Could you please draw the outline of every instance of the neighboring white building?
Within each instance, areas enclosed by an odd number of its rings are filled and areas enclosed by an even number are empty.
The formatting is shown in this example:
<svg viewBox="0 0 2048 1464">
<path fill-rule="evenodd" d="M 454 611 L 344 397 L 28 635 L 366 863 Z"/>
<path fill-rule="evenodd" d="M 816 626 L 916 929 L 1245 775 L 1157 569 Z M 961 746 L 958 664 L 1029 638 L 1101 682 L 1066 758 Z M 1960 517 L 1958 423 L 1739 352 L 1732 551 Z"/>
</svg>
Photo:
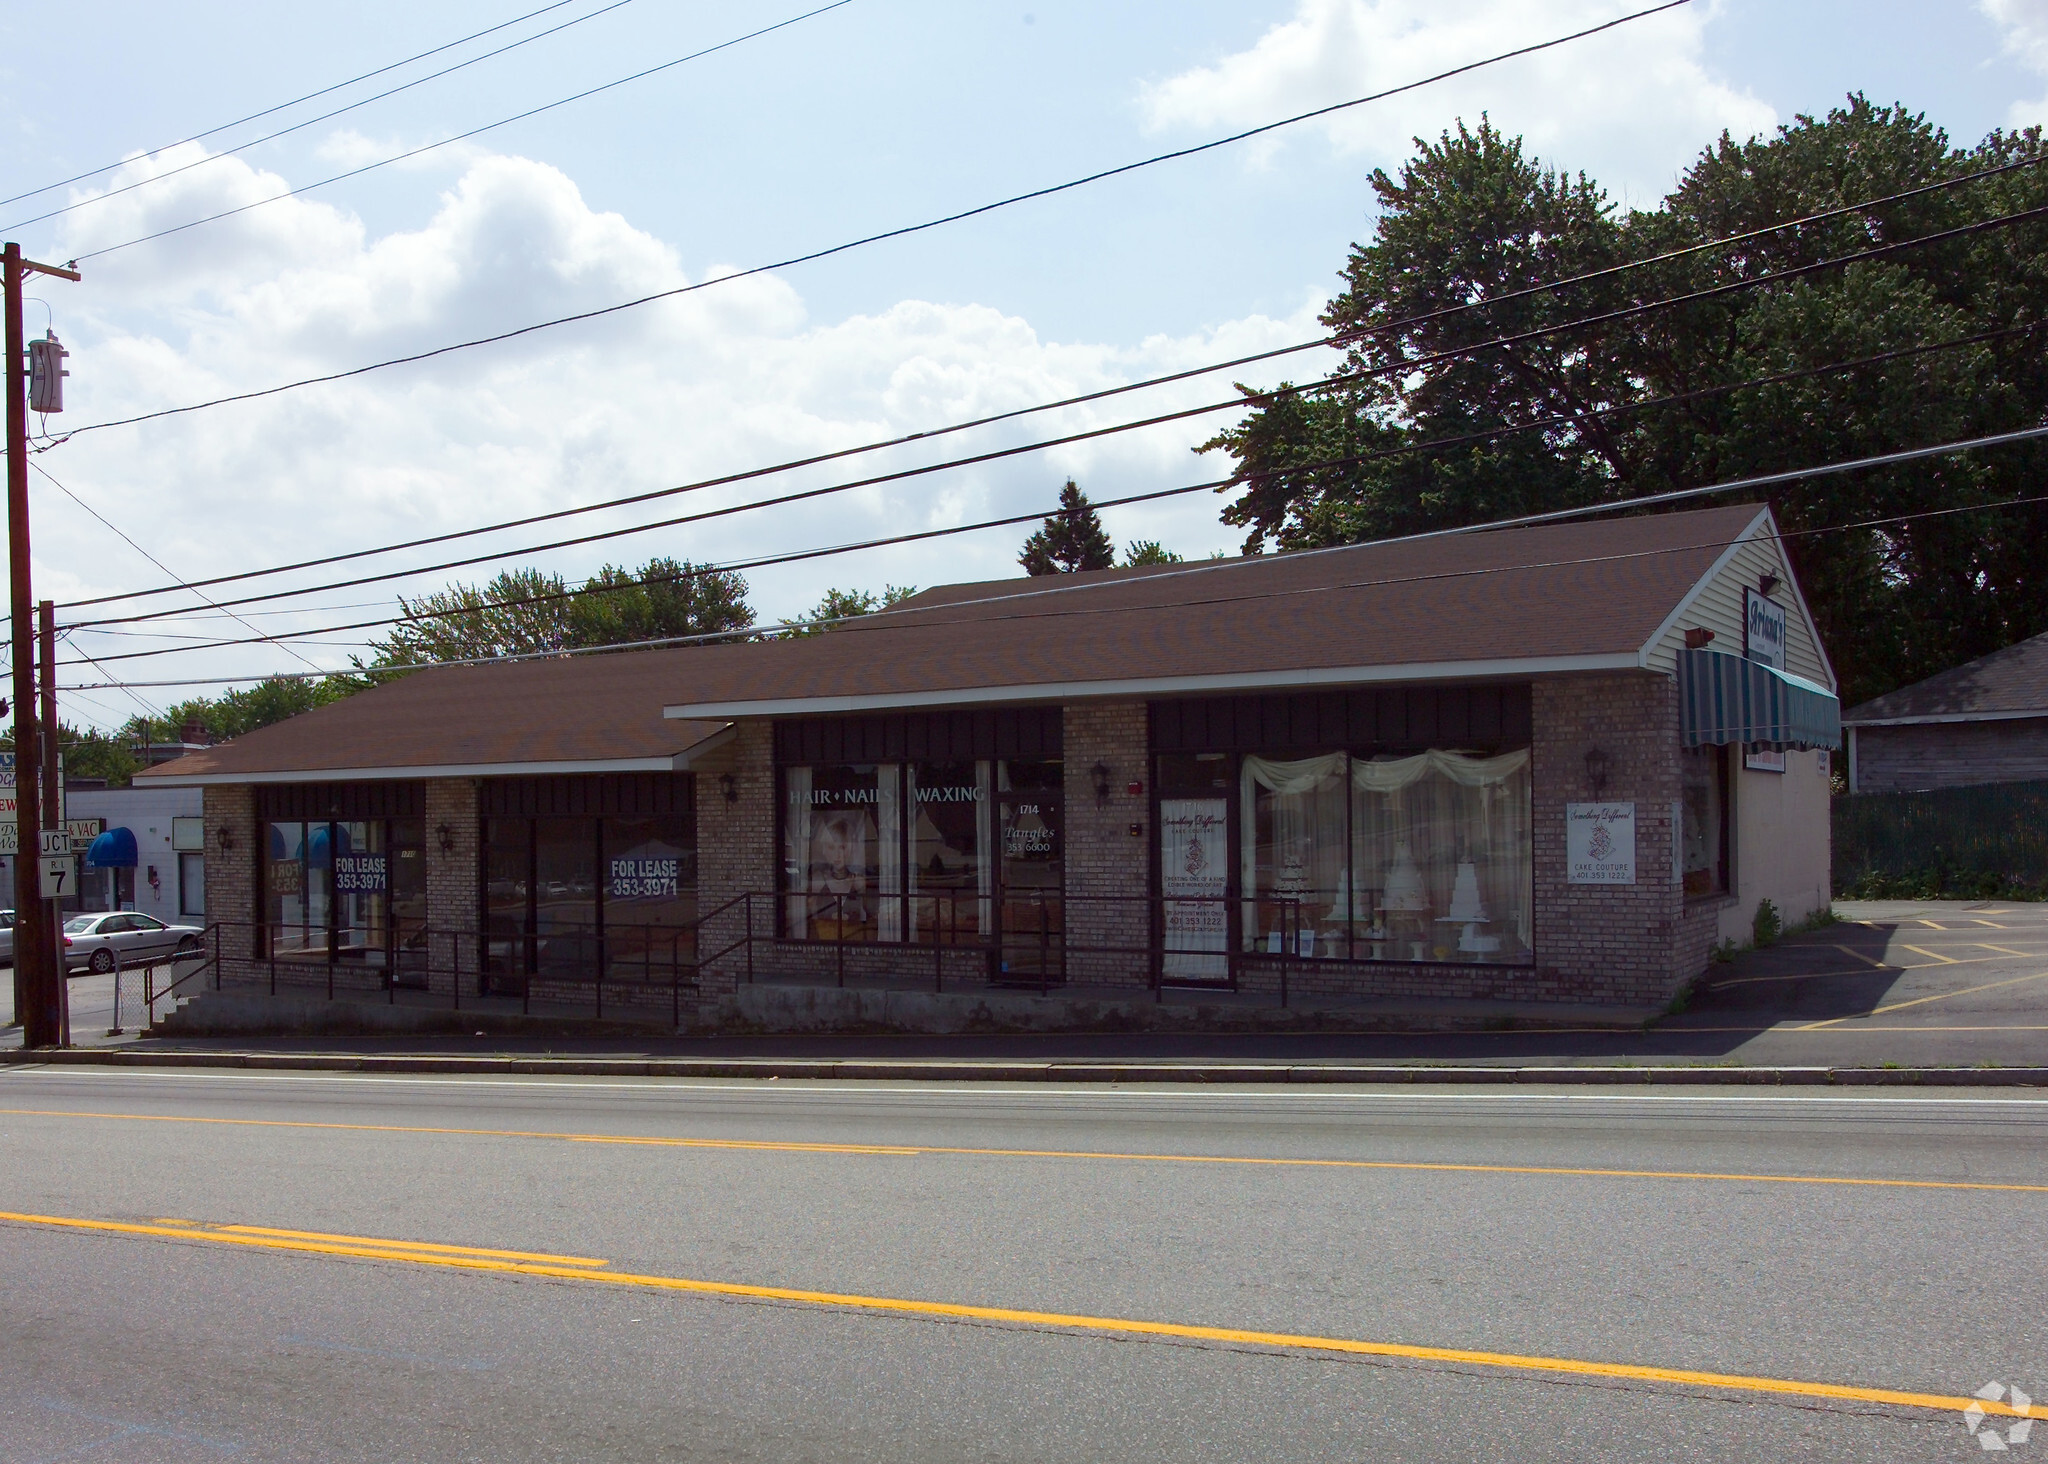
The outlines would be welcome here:
<svg viewBox="0 0 2048 1464">
<path fill-rule="evenodd" d="M 136 866 L 110 869 L 86 868 L 89 840 L 79 840 L 77 894 L 61 902 L 66 910 L 133 909 L 170 923 L 202 923 L 205 904 L 204 831 L 202 798 L 198 789 L 150 787 L 72 790 L 65 796 L 68 822 L 97 821 L 102 830 L 126 829 L 134 836 Z M 15 858 L 0 859 L 0 900 L 10 907 L 14 904 Z"/>
</svg>

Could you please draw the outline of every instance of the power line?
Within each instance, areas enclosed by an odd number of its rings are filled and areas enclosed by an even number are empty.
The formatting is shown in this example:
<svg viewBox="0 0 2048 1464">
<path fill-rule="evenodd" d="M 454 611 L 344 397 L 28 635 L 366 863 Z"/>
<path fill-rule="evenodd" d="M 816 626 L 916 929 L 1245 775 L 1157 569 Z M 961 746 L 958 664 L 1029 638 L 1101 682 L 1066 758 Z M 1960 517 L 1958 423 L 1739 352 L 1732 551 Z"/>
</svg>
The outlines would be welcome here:
<svg viewBox="0 0 2048 1464">
<path fill-rule="evenodd" d="M 147 551 L 123 530 L 107 519 L 31 458 L 28 464 L 73 502 L 163 573 L 175 576 L 168 566 Z M 261 632 L 259 628 L 218 604 L 196 590 L 191 591 L 204 602 L 257 634 L 259 640 L 274 640 Z M 306 665 L 318 669 L 315 662 L 278 640 L 280 646 Z"/>
<path fill-rule="evenodd" d="M 152 154 L 203 139 L 369 79 L 571 4 L 575 0 L 555 0 L 551 4 L 458 39 L 296 98 L 147 151 Z M 2 206 L 76 183 L 120 167 L 132 159 L 123 159 L 51 184 L 0 200 Z"/>
<path fill-rule="evenodd" d="M 1504 52 L 1373 94 L 1302 113 L 1201 144 L 1164 153 L 915 224 L 905 226 L 630 300 L 355 368 L 180 407 L 164 409 L 73 429 L 71 435 L 168 417 L 346 379 L 455 352 L 507 341 L 554 327 L 607 316 L 738 280 L 819 260 L 871 244 L 919 233 L 1028 201 L 1051 196 L 1154 165 L 1204 153 L 1286 127 L 1421 88 L 1452 77 L 1572 42 L 1692 2 L 1688 0 L 1666 0 L 1648 8 L 1550 40 Z"/>
<path fill-rule="evenodd" d="M 1584 421 L 1680 405 L 1749 390 L 2035 333 L 2043 327 L 2035 323 L 1823 365 L 1621 404 L 1577 417 L 1561 415 L 1448 437 L 1415 441 L 1372 452 L 1293 465 L 1254 477 L 1312 473 L 1468 445 Z M 1014 525 L 1047 517 L 1046 510 L 815 549 L 792 551 L 749 560 L 693 568 L 681 574 L 640 581 L 640 586 L 680 584 L 711 576 Z M 300 632 L 301 636 L 328 635 L 383 626 L 444 620 L 494 610 L 518 609 L 617 592 L 622 586 L 586 587 L 492 601 L 489 605 L 387 616 Z M 1219 491 L 1250 479 L 1235 475 L 1227 478 L 1095 502 L 1093 508 L 1106 509 L 1205 491 Z M 264 639 L 182 637 L 199 643 L 112 654 L 101 659 L 111 661 L 258 644 Z M 94 629 L 93 634 L 124 634 Z"/>
<path fill-rule="evenodd" d="M 612 2 L 599 9 L 500 47 L 452 65 L 443 69 L 401 84 L 369 97 L 364 98 L 333 110 L 290 125 L 220 152 L 208 154 L 207 156 L 137 181 L 107 190 L 92 197 L 51 210 L 43 214 L 9 224 L 4 226 L 5 231 L 10 232 L 24 227 L 79 210 L 138 189 L 166 180 L 191 170 L 250 149 L 337 117 L 446 76 L 471 66 L 556 34 L 634 2 L 631 0 L 612 0 Z M 96 251 L 103 254 L 112 250 Z M 228 212 L 239 212 L 243 210 L 237 209 Z M 94 257 L 90 255 L 81 256 L 81 258 Z M 94 170 L 101 173 L 107 169 Z M 503 29 L 502 25 L 492 29 Z M 279 198 L 291 195 L 278 195 Z M 128 247 L 122 245 L 113 248 Z M 353 176 L 353 174 L 345 174 L 344 176 Z M 159 237 L 157 234 L 148 237 Z M 177 232 L 173 230 L 164 232 Z M 177 146 L 183 144 L 171 144 Z M 36 190 L 39 192 L 48 190 Z M 406 63 L 395 63 L 401 65 Z"/>
<path fill-rule="evenodd" d="M 2038 156 L 1683 247 L 1652 256 L 1348 332 L 939 427 L 684 484 L 464 529 L 319 557 L 198 582 L 211 585 L 297 571 L 553 521 L 813 466 L 1041 413 L 1089 403 L 1321 347 L 1341 345 L 1647 267 L 1937 192 L 2043 163 L 2048 157 Z M 102 596 L 64 603 L 66 610 L 174 592 L 189 587 L 179 584 Z"/>
<path fill-rule="evenodd" d="M 1714 484 L 1370 541 L 1372 548 L 1406 544 L 1493 530 L 1526 527 L 1665 504 L 1821 476 L 1831 476 L 2048 437 L 2048 425 L 1737 479 Z M 379 675 L 453 666 L 483 665 L 750 638 L 798 630 L 853 624 L 863 629 L 888 629 L 904 624 L 903 616 L 916 616 L 919 627 L 1035 617 L 1028 613 L 945 620 L 924 607 L 896 607 L 854 616 L 833 616 L 730 631 L 372 668 Z M 1094 581 L 991 595 L 947 603 L 945 611 L 1069 594 L 1097 587 Z M 106 686 L 177 687 L 304 679 L 316 673 L 287 672 L 252 676 L 194 678 L 127 683 L 109 682 Z M 1261 556 L 1157 570 L 1148 580 L 1230 572 L 1272 560 Z M 1337 585 L 1252 593 L 1190 603 L 1267 599 L 1369 585 L 1382 581 L 1360 581 Z M 2046 494 L 1989 505 L 1974 505 L 1866 521 L 1870 524 L 2045 501 Z M 1365 546 L 1350 544 L 1295 552 L 1282 557 L 1295 559 L 1339 553 Z M 1569 561 L 1576 563 L 1635 556 L 1616 555 Z M 101 684 L 88 684 L 79 690 L 101 689 Z"/>
<path fill-rule="evenodd" d="M 457 143 L 738 45 L 846 5 L 854 0 L 831 0 L 828 4 L 587 90 L 422 146 L 274 195 L 119 243 L 76 255 L 76 261 L 88 260 L 163 238 L 297 196 Z M 630 0 L 617 0 L 612 9 Z"/>
<path fill-rule="evenodd" d="M 1375 375 L 1406 374 L 1442 362 L 1638 316 L 1656 310 L 1713 299 L 1723 295 L 2034 219 L 2048 214 L 2046 205 L 1907 240 L 1896 242 L 1653 301 L 1646 302 L 1364 370 L 1336 374 L 1321 381 L 1228 400 L 907 469 L 663 519 L 558 539 L 507 551 L 490 551 L 427 565 L 363 575 L 302 588 L 271 591 L 217 602 L 225 606 L 267 602 L 467 567 L 479 563 L 632 536 L 930 474 L 964 466 L 972 466 L 1220 411 L 1268 403 L 1293 395 L 1340 386 Z M 182 610 L 159 610 L 75 624 L 124 624 L 190 614 Z M 153 592 L 103 596 L 65 604 L 70 610 Z M 198 582 L 206 586 L 259 577 L 270 571 L 252 571 Z"/>
</svg>

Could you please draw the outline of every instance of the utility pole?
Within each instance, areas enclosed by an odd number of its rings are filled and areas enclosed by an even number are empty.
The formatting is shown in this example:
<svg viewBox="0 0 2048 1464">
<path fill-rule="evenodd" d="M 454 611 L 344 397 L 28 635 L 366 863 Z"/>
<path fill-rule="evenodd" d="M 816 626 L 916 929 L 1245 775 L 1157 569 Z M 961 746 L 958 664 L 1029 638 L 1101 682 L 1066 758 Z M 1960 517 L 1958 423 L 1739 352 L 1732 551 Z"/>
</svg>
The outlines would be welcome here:
<svg viewBox="0 0 2048 1464">
<path fill-rule="evenodd" d="M 41 673 L 40 726 L 40 760 L 45 822 L 52 828 L 65 828 L 66 803 L 61 778 L 60 723 L 56 712 L 55 603 L 45 600 L 38 604 L 38 660 Z M 49 975 L 59 1046 L 69 1046 L 71 1039 L 68 1000 L 68 975 L 63 957 L 62 908 L 53 904 L 43 907 L 51 914 L 44 933 L 49 963 Z"/>
<path fill-rule="evenodd" d="M 38 733 L 34 606 L 31 578 L 27 449 L 26 344 L 23 323 L 23 284 L 27 274 L 38 273 L 79 281 L 78 271 L 25 260 L 18 244 L 9 242 L 0 253 L 4 271 L 7 484 L 13 666 L 17 812 L 15 967 L 17 1016 L 22 1023 L 24 1047 L 56 1046 L 62 1039 L 61 1003 L 63 978 L 51 958 L 54 911 L 42 900 L 38 858 L 45 813 L 39 776 L 41 743 Z"/>
</svg>

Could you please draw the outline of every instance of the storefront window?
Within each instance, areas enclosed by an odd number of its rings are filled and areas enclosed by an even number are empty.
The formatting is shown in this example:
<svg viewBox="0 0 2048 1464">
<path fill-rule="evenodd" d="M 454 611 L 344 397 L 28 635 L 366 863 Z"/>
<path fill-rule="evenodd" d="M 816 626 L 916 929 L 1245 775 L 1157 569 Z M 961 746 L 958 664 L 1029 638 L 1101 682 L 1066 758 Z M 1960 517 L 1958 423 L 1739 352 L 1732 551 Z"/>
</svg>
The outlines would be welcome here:
<svg viewBox="0 0 2048 1464">
<path fill-rule="evenodd" d="M 262 907 L 270 956 L 344 960 L 379 969 L 407 966 L 407 952 L 421 943 L 425 920 L 425 878 L 421 822 L 417 819 L 271 821 L 266 828 L 267 855 L 262 868 Z M 204 902 L 203 855 L 180 855 L 181 900 Z"/>
<path fill-rule="evenodd" d="M 268 825 L 265 889 L 265 914 L 271 955 L 277 958 L 315 956 L 325 959 L 328 947 L 331 857 L 329 824 L 279 820 Z"/>
<path fill-rule="evenodd" d="M 493 987 L 506 994 L 518 994 L 531 963 L 529 914 L 532 872 L 532 820 L 520 818 L 493 818 L 486 822 L 483 844 L 484 903 L 486 970 Z"/>
<path fill-rule="evenodd" d="M 696 880 L 694 820 L 687 811 L 663 814 L 568 817 L 492 817 L 485 819 L 482 842 L 485 943 L 491 989 L 506 995 L 522 995 L 531 976 L 587 982 L 597 976 L 601 957 L 606 981 L 667 983 L 695 958 Z"/>
<path fill-rule="evenodd" d="M 1258 954 L 1401 961 L 1526 962 L 1533 948 L 1530 756 L 1525 749 L 1490 757 L 1434 749 L 1414 756 L 1361 759 L 1340 752 L 1294 760 L 1245 756 L 1240 774 L 1242 950 Z"/>
<path fill-rule="evenodd" d="M 598 942 L 597 821 L 587 818 L 543 818 L 535 820 L 535 908 L 533 949 L 536 975 L 585 978 L 596 969 Z"/>
<path fill-rule="evenodd" d="M 979 943 L 989 934 L 993 919 L 992 805 L 989 793 L 990 762 L 984 761 L 912 764 L 909 768 L 909 881 L 914 941 L 927 944 Z"/>
<path fill-rule="evenodd" d="M 1490 758 L 1436 750 L 1409 758 L 1352 760 L 1352 884 L 1345 905 L 1354 952 L 1370 959 L 1494 962 L 1526 962 L 1533 948 L 1533 853 L 1528 750 L 1518 750 Z"/>
<path fill-rule="evenodd" d="M 782 768 L 782 927 L 789 938 L 829 941 L 870 941 L 1000 947 L 1002 968 L 1027 973 L 1056 968 L 1062 886 L 1062 764 L 1056 759 L 960 759 L 871 764 L 787 765 Z"/>
<path fill-rule="evenodd" d="M 1349 757 L 1341 753 L 1287 761 L 1245 756 L 1241 776 L 1245 824 L 1243 886 L 1249 908 L 1246 931 L 1254 950 L 1303 956 L 1348 954 L 1347 814 Z"/>
<path fill-rule="evenodd" d="M 688 818 L 678 815 L 606 818 L 603 822 L 605 869 L 604 928 L 608 975 L 666 980 L 676 964 L 694 958 L 693 931 L 688 928 L 696 918 L 694 842 Z"/>
<path fill-rule="evenodd" d="M 793 937 L 822 940 L 902 940 L 903 904 L 900 768 L 894 765 L 856 764 L 785 769 L 784 874 L 786 932 Z"/>
<path fill-rule="evenodd" d="M 1681 834 L 1684 896 L 1689 899 L 1721 894 L 1728 889 L 1727 829 L 1727 750 L 1719 745 L 1681 750 Z"/>
<path fill-rule="evenodd" d="M 381 820 L 328 824 L 333 842 L 331 867 L 335 917 L 335 943 L 338 954 L 353 956 L 371 965 L 381 965 L 388 947 L 387 898 L 390 888 L 390 860 L 385 844 L 385 826 Z"/>
</svg>

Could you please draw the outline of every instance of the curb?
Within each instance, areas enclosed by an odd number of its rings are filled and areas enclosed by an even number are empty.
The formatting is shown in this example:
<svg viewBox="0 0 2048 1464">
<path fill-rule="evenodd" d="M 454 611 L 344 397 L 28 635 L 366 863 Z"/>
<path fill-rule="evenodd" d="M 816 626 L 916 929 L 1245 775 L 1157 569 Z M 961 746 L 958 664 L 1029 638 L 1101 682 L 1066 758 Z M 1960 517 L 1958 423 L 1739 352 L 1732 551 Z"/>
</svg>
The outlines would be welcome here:
<svg viewBox="0 0 2048 1464">
<path fill-rule="evenodd" d="M 1349 1064 L 1161 1063 L 657 1058 L 634 1059 L 167 1051 L 73 1049 L 0 1051 L 0 1065 L 190 1068 L 367 1073 L 901 1081 L 1239 1084 L 1540 1085 L 1615 1086 L 1886 1086 L 2048 1087 L 2048 1068 L 1656 1067 L 1442 1067 Z"/>
</svg>

